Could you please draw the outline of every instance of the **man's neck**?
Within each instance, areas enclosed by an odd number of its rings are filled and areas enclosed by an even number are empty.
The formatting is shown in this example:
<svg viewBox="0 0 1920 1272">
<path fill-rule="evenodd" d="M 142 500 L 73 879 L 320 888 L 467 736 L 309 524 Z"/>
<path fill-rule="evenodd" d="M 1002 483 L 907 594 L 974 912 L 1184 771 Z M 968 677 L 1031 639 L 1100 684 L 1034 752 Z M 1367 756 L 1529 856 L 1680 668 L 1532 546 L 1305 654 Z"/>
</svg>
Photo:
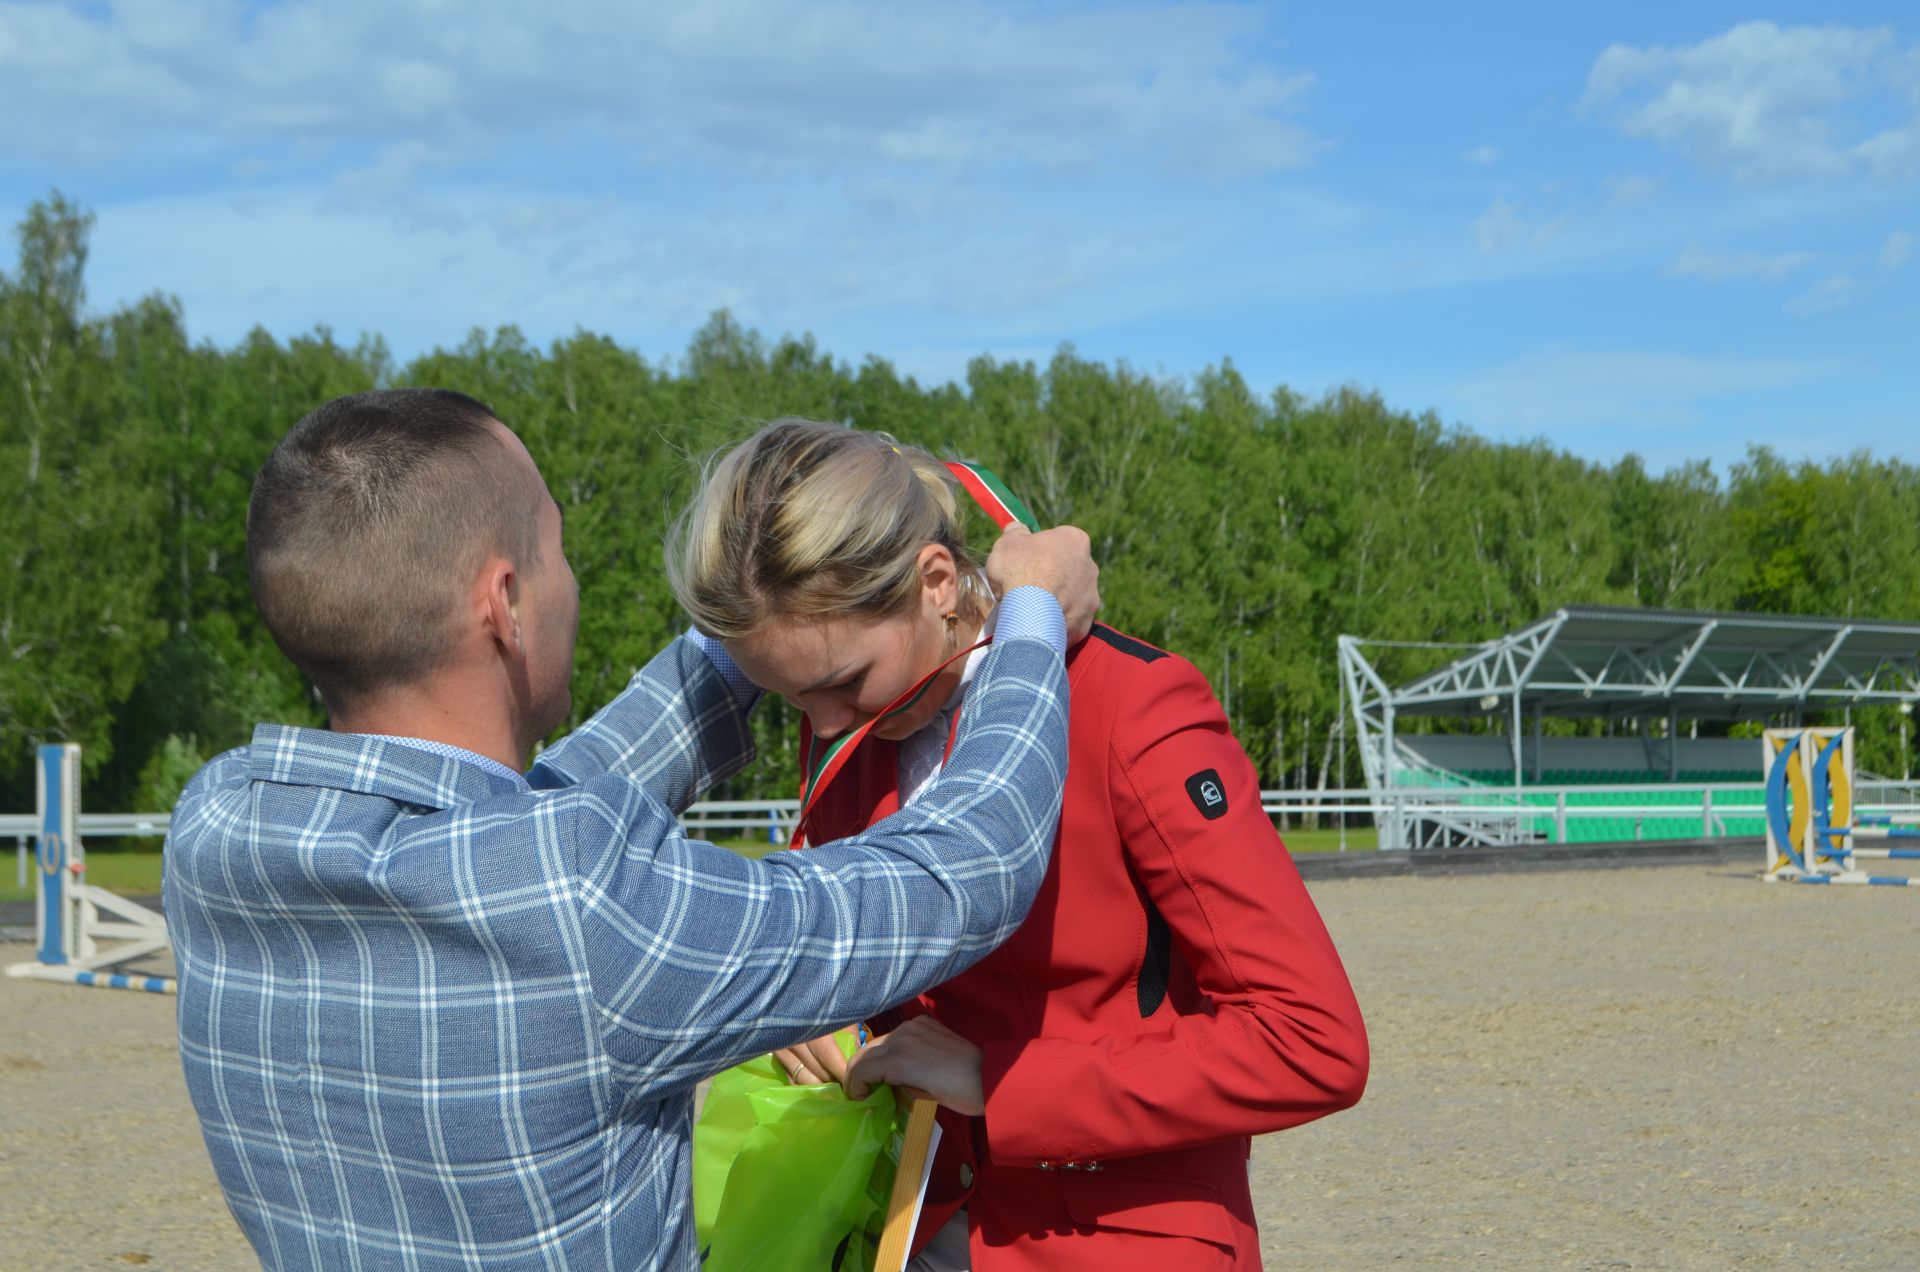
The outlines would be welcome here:
<svg viewBox="0 0 1920 1272">
<path fill-rule="evenodd" d="M 350 710 L 333 713 L 329 725 L 331 731 L 417 738 L 463 749 L 494 760 L 517 772 L 523 771 L 527 748 L 517 745 L 511 723 L 511 713 L 503 704 L 490 710 L 484 697 L 454 692 L 450 685 L 430 691 L 397 690 Z"/>
</svg>

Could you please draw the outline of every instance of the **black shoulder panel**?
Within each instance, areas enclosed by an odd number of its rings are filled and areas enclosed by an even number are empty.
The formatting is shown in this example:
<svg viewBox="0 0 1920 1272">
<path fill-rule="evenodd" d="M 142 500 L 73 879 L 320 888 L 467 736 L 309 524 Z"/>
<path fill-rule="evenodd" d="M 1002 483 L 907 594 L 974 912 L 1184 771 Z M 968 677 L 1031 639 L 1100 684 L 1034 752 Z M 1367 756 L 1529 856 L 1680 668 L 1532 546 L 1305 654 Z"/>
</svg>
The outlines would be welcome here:
<svg viewBox="0 0 1920 1272">
<path fill-rule="evenodd" d="M 1167 656 L 1165 652 L 1096 622 L 1091 629 L 1092 637 L 1125 654 L 1149 663 Z"/>
</svg>

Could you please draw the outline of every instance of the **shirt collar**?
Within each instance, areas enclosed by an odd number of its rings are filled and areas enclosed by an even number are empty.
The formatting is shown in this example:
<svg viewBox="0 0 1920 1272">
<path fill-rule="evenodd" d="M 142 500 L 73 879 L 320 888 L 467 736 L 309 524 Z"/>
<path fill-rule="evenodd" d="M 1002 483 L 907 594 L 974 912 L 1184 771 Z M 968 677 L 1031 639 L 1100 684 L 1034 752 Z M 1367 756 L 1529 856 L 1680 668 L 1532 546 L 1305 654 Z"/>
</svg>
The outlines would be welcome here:
<svg viewBox="0 0 1920 1272">
<path fill-rule="evenodd" d="M 371 794 L 427 808 L 441 809 L 528 792 L 525 777 L 482 757 L 450 747 L 442 753 L 401 743 L 420 741 L 269 724 L 257 725 L 249 752 L 249 766 L 254 780 Z"/>
<path fill-rule="evenodd" d="M 523 774 L 485 755 L 449 744 L 431 740 L 397 735 L 359 734 L 354 736 L 365 737 L 477 766 L 490 774 L 513 783 L 522 791 L 531 790 Z"/>
</svg>

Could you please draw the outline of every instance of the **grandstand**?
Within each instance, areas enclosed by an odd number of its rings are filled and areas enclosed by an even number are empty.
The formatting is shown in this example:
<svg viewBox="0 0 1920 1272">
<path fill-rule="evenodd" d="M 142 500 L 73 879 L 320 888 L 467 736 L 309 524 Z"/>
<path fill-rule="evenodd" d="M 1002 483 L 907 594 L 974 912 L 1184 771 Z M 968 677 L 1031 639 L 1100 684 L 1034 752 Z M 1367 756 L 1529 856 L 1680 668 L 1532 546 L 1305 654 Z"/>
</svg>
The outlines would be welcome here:
<svg viewBox="0 0 1920 1272">
<path fill-rule="evenodd" d="M 1380 807 L 1383 848 L 1447 844 L 1584 843 L 1761 835 L 1762 749 L 1759 740 L 1710 735 L 1743 720 L 1796 724 L 1807 711 L 1844 711 L 1860 705 L 1909 705 L 1920 693 L 1920 624 L 1788 616 L 1568 606 L 1530 626 L 1471 646 L 1339 638 L 1342 687 L 1371 796 Z M 1408 649 L 1453 653 L 1446 665 L 1394 687 L 1382 677 L 1368 651 Z M 1616 725 L 1611 737 L 1546 737 L 1544 723 L 1552 719 L 1604 719 Z M 1404 727 L 1417 717 L 1450 717 L 1480 731 L 1439 734 Z"/>
</svg>

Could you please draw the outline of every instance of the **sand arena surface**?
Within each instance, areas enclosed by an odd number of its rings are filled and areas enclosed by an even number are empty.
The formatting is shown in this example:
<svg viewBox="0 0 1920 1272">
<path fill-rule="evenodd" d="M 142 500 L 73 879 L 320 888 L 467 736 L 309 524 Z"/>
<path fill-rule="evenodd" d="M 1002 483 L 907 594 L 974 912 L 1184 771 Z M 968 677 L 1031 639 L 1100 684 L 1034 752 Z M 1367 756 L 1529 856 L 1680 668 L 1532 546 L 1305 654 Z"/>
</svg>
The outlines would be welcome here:
<svg viewBox="0 0 1920 1272">
<path fill-rule="evenodd" d="M 1373 1081 L 1359 1108 L 1256 1143 L 1252 1169 L 1270 1268 L 1920 1268 L 1920 896 L 1909 890 L 1770 887 L 1726 866 L 1648 869 L 1319 882 L 1313 891 L 1346 958 L 1368 1016 L 1374 1050 Z M 174 1058 L 170 998 L 0 980 L 0 1269 L 254 1267 L 214 1183 Z M 9 963 L 29 950 L 0 947 Z"/>
</svg>

